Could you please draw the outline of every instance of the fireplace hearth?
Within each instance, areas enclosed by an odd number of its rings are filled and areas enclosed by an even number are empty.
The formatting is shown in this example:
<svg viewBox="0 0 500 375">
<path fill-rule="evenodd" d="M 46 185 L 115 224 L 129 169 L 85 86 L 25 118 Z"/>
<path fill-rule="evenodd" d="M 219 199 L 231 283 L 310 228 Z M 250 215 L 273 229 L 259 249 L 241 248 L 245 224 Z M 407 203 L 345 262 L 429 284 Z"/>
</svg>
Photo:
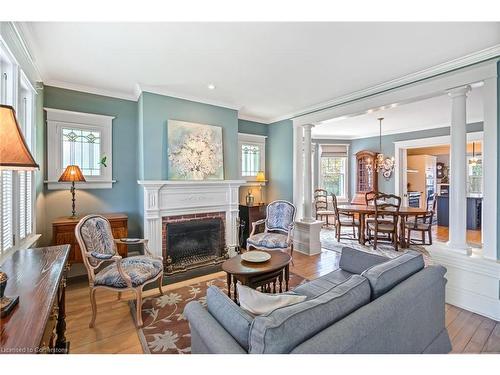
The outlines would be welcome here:
<svg viewBox="0 0 500 375">
<path fill-rule="evenodd" d="M 206 267 L 210 268 L 224 261 L 228 256 L 225 239 L 225 212 L 210 213 L 172 216 L 162 218 L 162 226 L 164 270 L 166 275 L 172 275 L 195 269 Z"/>
</svg>

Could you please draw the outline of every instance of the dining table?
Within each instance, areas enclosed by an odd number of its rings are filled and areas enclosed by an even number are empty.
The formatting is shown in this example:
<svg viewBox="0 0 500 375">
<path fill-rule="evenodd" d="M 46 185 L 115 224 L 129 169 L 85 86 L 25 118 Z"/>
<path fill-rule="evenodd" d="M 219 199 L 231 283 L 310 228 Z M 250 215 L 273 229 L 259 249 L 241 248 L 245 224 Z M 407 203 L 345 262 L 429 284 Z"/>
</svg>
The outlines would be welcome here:
<svg viewBox="0 0 500 375">
<path fill-rule="evenodd" d="M 366 215 L 375 214 L 375 205 L 343 204 L 339 204 L 338 209 L 339 213 L 357 214 L 360 220 L 359 241 L 360 245 L 365 245 L 366 241 L 365 236 L 365 221 Z M 407 248 L 409 245 L 406 240 L 405 233 L 405 223 L 407 218 L 411 216 L 419 216 L 424 215 L 428 211 L 424 208 L 404 206 L 400 206 L 398 215 L 399 227 L 399 243 L 401 248 Z M 379 209 L 379 213 L 387 212 L 388 214 L 392 214 L 397 210 L 393 207 L 382 210 Z"/>
</svg>

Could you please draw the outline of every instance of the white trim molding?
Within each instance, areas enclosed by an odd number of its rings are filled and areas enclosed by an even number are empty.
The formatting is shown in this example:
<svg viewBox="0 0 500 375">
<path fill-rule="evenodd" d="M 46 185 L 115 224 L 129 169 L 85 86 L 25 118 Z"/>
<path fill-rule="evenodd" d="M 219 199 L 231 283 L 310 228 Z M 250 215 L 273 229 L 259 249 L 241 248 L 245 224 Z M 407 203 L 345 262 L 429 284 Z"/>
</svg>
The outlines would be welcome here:
<svg viewBox="0 0 500 375">
<path fill-rule="evenodd" d="M 485 259 L 482 255 L 473 251 L 471 255 L 462 254 L 450 248 L 444 243 L 438 242 L 427 248 L 433 262 L 441 265 L 447 268 L 446 302 L 459 307 L 493 319 L 500 322 L 500 263 L 496 261 Z"/>
<path fill-rule="evenodd" d="M 100 132 L 101 136 L 100 151 L 100 156 L 105 155 L 107 158 L 107 167 L 101 167 L 101 176 L 85 176 L 87 182 L 77 183 L 78 189 L 95 189 L 112 188 L 113 182 L 117 182 L 112 178 L 113 165 L 112 154 L 112 125 L 114 116 L 78 112 L 49 108 L 44 108 L 47 114 L 47 162 L 48 166 L 46 183 L 49 190 L 56 189 L 67 189 L 70 185 L 57 182 L 63 170 L 62 151 L 62 128 L 69 128 L 86 129 Z"/>
<path fill-rule="evenodd" d="M 238 244 L 238 234 L 237 219 L 239 215 L 239 187 L 246 182 L 242 180 L 199 181 L 141 180 L 137 182 L 143 187 L 143 195 L 144 203 L 143 207 L 144 227 L 144 238 L 149 240 L 151 251 L 158 256 L 162 256 L 162 217 L 177 215 L 217 212 L 226 212 L 225 240 L 232 257 L 236 254 L 234 249 Z"/>
<path fill-rule="evenodd" d="M 354 101 L 363 100 L 371 96 L 376 95 L 412 84 L 421 81 L 425 80 L 477 64 L 500 56 L 500 43 L 493 46 L 449 61 L 420 71 L 409 74 L 402 77 L 360 90 L 344 96 L 336 98 L 332 100 L 318 104 L 274 118 L 269 119 L 269 124 L 287 119 L 295 118 L 309 115 L 315 112 L 323 111 L 332 107 L 341 106 Z"/>
</svg>

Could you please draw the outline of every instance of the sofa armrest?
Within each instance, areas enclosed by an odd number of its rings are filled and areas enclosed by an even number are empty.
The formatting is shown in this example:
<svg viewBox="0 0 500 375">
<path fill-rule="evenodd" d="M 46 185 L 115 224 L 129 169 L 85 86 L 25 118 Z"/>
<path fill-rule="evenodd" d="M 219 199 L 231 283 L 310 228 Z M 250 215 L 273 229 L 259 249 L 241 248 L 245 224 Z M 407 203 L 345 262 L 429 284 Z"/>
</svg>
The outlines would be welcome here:
<svg viewBox="0 0 500 375">
<path fill-rule="evenodd" d="M 220 354 L 245 354 L 247 353 L 238 343 L 211 315 L 198 301 L 191 301 L 186 306 L 184 310 L 184 314 L 188 320 L 191 330 L 192 350 L 193 354 L 201 354 L 205 353 Z"/>
<path fill-rule="evenodd" d="M 339 267 L 343 270 L 355 274 L 360 274 L 367 269 L 373 266 L 390 260 L 389 258 L 375 254 L 371 254 L 366 252 L 347 247 L 343 247 L 342 252 L 339 263 Z"/>
</svg>

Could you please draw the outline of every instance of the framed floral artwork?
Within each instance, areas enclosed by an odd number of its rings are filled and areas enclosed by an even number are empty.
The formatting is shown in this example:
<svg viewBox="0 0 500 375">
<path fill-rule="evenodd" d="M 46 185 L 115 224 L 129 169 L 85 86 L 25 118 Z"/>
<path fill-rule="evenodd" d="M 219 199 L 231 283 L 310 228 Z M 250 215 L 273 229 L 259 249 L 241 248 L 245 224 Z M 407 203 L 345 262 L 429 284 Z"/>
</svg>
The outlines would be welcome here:
<svg viewBox="0 0 500 375">
<path fill-rule="evenodd" d="M 223 156 L 222 127 L 172 120 L 168 120 L 168 178 L 172 180 L 224 180 Z"/>
</svg>

